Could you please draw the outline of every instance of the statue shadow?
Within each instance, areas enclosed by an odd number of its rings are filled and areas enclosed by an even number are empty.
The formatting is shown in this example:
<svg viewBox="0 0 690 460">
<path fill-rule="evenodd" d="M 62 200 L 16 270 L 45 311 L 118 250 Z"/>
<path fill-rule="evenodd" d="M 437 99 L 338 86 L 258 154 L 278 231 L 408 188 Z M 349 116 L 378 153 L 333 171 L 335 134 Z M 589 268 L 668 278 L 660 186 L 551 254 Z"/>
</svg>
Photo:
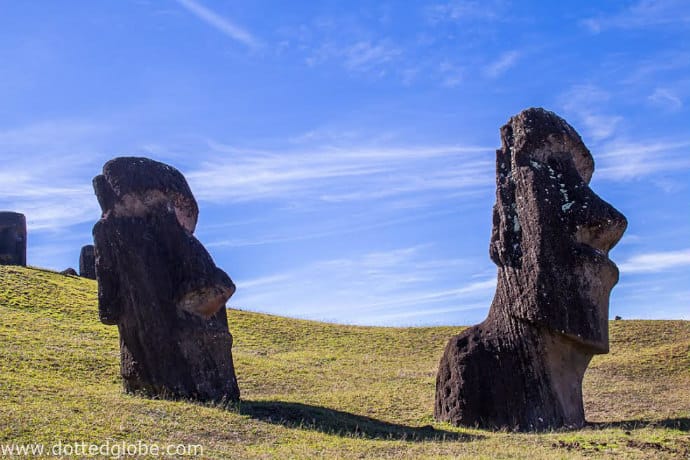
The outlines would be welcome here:
<svg viewBox="0 0 690 460">
<path fill-rule="evenodd" d="M 430 425 L 419 427 L 412 427 L 383 421 L 368 417 L 318 406 L 314 406 L 300 403 L 277 401 L 252 401 L 242 400 L 237 407 L 239 413 L 254 419 L 287 427 L 313 430 L 345 437 L 357 437 L 373 439 L 381 439 L 400 440 L 413 442 L 430 441 L 469 441 L 484 438 L 480 435 L 473 435 L 436 429 Z"/>
<path fill-rule="evenodd" d="M 589 422 L 586 426 L 597 429 L 617 428 L 627 430 L 632 430 L 650 427 L 674 429 L 686 432 L 690 432 L 690 418 L 686 417 L 680 417 L 678 418 L 670 418 L 659 420 L 649 420 L 645 419 L 627 420 L 608 422 Z"/>
</svg>

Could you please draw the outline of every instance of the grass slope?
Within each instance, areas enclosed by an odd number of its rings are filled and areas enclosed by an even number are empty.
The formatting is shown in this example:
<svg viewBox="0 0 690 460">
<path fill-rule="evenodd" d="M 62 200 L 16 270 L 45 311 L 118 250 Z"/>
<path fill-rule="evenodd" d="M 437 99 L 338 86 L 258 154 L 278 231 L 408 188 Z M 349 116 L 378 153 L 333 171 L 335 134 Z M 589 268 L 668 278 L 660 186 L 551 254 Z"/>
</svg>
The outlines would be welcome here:
<svg viewBox="0 0 690 460">
<path fill-rule="evenodd" d="M 167 444 L 202 444 L 205 458 L 294 458 L 309 457 L 346 458 L 532 458 L 587 457 L 599 453 L 641 458 L 688 457 L 690 453 L 690 321 L 616 321 L 611 323 L 611 354 L 594 358 L 584 382 L 587 417 L 593 424 L 584 430 L 534 434 L 516 434 L 459 428 L 433 422 L 432 413 L 436 365 L 448 338 L 462 329 L 457 327 L 409 328 L 379 328 L 336 325 L 230 310 L 230 328 L 236 340 L 233 350 L 243 401 L 240 406 L 231 409 L 182 401 L 152 400 L 123 394 L 120 384 L 117 329 L 97 322 L 96 282 L 37 269 L 2 266 L 0 270 L 0 443 L 100 443 L 125 441 Z"/>
</svg>

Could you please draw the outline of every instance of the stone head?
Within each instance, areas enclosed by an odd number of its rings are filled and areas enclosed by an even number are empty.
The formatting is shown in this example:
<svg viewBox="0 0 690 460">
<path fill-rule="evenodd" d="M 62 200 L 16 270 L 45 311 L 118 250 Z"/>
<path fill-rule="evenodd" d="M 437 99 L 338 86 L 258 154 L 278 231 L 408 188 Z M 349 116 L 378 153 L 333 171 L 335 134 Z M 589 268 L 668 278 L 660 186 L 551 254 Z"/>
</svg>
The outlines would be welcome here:
<svg viewBox="0 0 690 460">
<path fill-rule="evenodd" d="M 610 291 L 617 282 L 619 274 L 615 265 L 608 257 L 608 252 L 620 239 L 627 225 L 625 217 L 588 187 L 594 170 L 594 162 L 591 154 L 577 133 L 566 121 L 549 111 L 532 108 L 524 111 L 510 119 L 501 129 L 502 146 L 497 152 L 497 189 L 490 252 L 491 258 L 499 267 L 499 290 L 511 285 L 518 300 L 510 305 L 506 314 L 544 327 L 573 340 L 593 353 L 608 352 L 608 307 Z"/>
<path fill-rule="evenodd" d="M 109 161 L 104 165 L 103 174 L 96 176 L 92 182 L 104 217 L 112 212 L 115 216 L 142 217 L 157 211 L 162 207 L 174 213 L 180 225 L 190 233 L 194 232 L 198 216 L 198 205 L 183 175 L 173 167 L 147 158 L 133 157 L 120 157 Z"/>
<path fill-rule="evenodd" d="M 120 157 L 105 163 L 102 174 L 94 177 L 93 184 L 103 215 L 94 229 L 96 260 L 96 272 L 100 285 L 103 278 L 129 277 L 128 283 L 138 283 L 142 285 L 132 289 L 140 295 L 149 295 L 142 302 L 147 303 L 153 300 L 163 305 L 174 304 L 178 309 L 206 318 L 214 315 L 234 292 L 235 288 L 229 277 L 216 267 L 207 251 L 193 235 L 198 215 L 198 206 L 183 175 L 173 167 L 146 158 Z M 116 322 L 116 318 L 109 318 L 108 308 L 101 310 L 101 319 L 107 323 Z M 131 274 L 138 267 L 143 267 L 137 275 Z M 123 246 L 128 253 L 123 255 Z"/>
<path fill-rule="evenodd" d="M 0 265 L 15 265 L 26 266 L 26 252 L 27 234 L 26 219 L 23 214 L 9 211 L 0 211 Z"/>
</svg>

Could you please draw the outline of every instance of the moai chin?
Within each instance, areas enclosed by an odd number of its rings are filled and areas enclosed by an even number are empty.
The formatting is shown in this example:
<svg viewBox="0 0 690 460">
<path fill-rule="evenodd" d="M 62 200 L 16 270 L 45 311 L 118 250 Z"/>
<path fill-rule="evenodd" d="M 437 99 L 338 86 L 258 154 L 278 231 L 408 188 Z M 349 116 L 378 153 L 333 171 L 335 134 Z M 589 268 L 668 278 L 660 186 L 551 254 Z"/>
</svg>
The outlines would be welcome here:
<svg viewBox="0 0 690 460">
<path fill-rule="evenodd" d="M 501 128 L 502 147 L 497 151 L 497 188 L 490 248 L 490 257 L 498 266 L 496 293 L 487 320 L 464 331 L 450 340 L 441 359 L 436 381 L 435 418 L 452 424 L 528 431 L 585 425 L 581 386 L 584 373 L 593 355 L 608 352 L 608 311 L 610 291 L 618 280 L 618 269 L 608 257 L 609 250 L 619 241 L 627 226 L 625 217 L 591 190 L 588 185 L 594 170 L 593 158 L 577 133 L 565 120 L 544 109 L 532 108 L 519 113 Z"/>
<path fill-rule="evenodd" d="M 0 265 L 11 265 L 26 266 L 27 229 L 25 216 L 21 213 L 6 211 L 0 211 Z"/>
<path fill-rule="evenodd" d="M 232 337 L 228 329 L 225 303 L 235 291 L 235 286 L 225 272 L 217 268 L 209 254 L 193 234 L 197 222 L 198 206 L 182 174 L 170 166 L 145 158 L 122 157 L 106 162 L 102 174 L 94 178 L 93 184 L 103 215 L 93 228 L 98 286 L 99 316 L 103 323 L 118 326 L 120 338 L 121 373 L 126 391 L 157 397 L 186 398 L 211 401 L 236 401 L 240 397 L 231 353 Z"/>
</svg>

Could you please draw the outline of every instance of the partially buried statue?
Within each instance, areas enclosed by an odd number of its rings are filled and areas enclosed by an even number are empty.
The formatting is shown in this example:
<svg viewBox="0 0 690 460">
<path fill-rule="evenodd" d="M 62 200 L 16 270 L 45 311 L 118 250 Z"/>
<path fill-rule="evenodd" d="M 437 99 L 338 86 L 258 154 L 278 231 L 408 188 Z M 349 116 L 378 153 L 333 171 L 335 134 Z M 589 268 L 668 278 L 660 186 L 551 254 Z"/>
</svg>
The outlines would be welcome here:
<svg viewBox="0 0 690 460">
<path fill-rule="evenodd" d="M 23 214 L 9 211 L 0 211 L 0 265 L 13 265 L 26 266 L 27 229 L 25 216 Z"/>
<path fill-rule="evenodd" d="M 170 166 L 145 158 L 122 157 L 105 163 L 102 175 L 95 176 L 93 184 L 103 215 L 93 229 L 100 318 L 103 323 L 118 326 L 120 338 L 121 372 L 126 391 L 161 397 L 178 397 L 212 401 L 235 401 L 240 398 L 231 354 L 232 338 L 228 329 L 225 303 L 235 290 L 235 286 L 225 272 L 217 268 L 209 254 L 193 234 L 197 222 L 198 206 L 182 174 Z"/>
<path fill-rule="evenodd" d="M 95 265 L 95 254 L 93 245 L 86 245 L 81 248 L 79 260 L 79 276 L 86 278 L 92 279 L 96 280 Z"/>
<path fill-rule="evenodd" d="M 625 217 L 591 190 L 588 185 L 594 170 L 593 158 L 580 137 L 569 124 L 552 112 L 533 108 L 519 113 L 501 128 L 502 147 L 497 152 L 497 186 L 490 251 L 491 258 L 498 266 L 497 289 L 487 320 L 450 339 L 440 363 L 436 383 L 435 418 L 452 424 L 527 431 L 566 427 L 579 427 L 585 424 L 582 396 L 582 379 L 592 356 L 608 352 L 608 308 L 610 291 L 618 280 L 618 269 L 608 257 L 609 250 L 619 241 L 627 225 Z"/>
</svg>

